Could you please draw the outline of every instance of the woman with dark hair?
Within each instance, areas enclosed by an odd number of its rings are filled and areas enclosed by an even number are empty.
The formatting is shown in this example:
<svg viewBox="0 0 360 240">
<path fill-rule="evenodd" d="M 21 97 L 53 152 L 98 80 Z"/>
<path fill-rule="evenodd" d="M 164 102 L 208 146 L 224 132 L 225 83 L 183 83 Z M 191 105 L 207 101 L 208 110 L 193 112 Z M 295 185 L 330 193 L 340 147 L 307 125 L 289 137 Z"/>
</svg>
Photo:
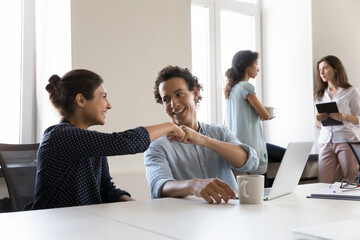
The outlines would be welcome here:
<svg viewBox="0 0 360 240">
<path fill-rule="evenodd" d="M 359 128 L 360 108 L 360 96 L 358 90 L 349 83 L 345 69 L 341 61 L 335 56 L 330 55 L 324 57 L 318 61 L 317 66 L 316 82 L 314 94 L 315 99 L 315 103 L 336 102 L 338 107 L 339 113 L 316 113 L 316 125 L 320 130 L 318 141 L 319 145 L 318 177 L 320 182 L 331 183 L 338 180 L 335 177 L 336 170 L 339 166 L 342 172 L 343 178 L 351 181 L 355 179 L 359 169 L 359 165 L 354 155 L 346 142 L 349 141 L 357 141 L 356 128 Z M 342 125 L 322 126 L 321 121 L 328 119 L 329 117 L 343 123 Z"/>
<path fill-rule="evenodd" d="M 254 86 L 249 82 L 250 78 L 255 78 L 259 72 L 258 63 L 258 53 L 247 50 L 239 51 L 234 55 L 231 68 L 226 71 L 225 75 L 227 79 L 226 85 L 224 89 L 225 98 L 227 99 L 226 116 L 226 123 L 231 131 L 235 134 L 240 141 L 254 148 L 257 152 L 260 163 L 258 169 L 252 173 L 263 174 L 267 171 L 268 158 L 267 145 L 264 139 L 260 123 L 260 120 L 268 120 L 272 119 L 268 112 L 259 100 L 256 95 Z M 273 145 L 268 145 L 268 147 L 280 156 L 278 161 L 280 161 L 286 149 Z"/>
<path fill-rule="evenodd" d="M 109 173 L 109 168 L 106 156 L 142 153 L 149 147 L 150 143 L 166 133 L 170 141 L 175 140 L 181 141 L 186 135 L 180 127 L 172 123 L 167 123 L 145 127 L 140 127 L 122 132 L 104 133 L 88 130 L 89 126 L 105 124 L 105 114 L 111 107 L 104 87 L 102 78 L 97 74 L 88 70 L 80 69 L 68 72 L 61 78 L 55 74 L 50 78 L 46 89 L 49 93 L 49 97 L 53 105 L 63 118 L 59 124 L 49 127 L 44 133 L 38 152 L 38 161 L 34 202 L 26 207 L 33 209 L 39 209 L 63 207 L 133 200 L 127 191 L 116 188 Z"/>
</svg>

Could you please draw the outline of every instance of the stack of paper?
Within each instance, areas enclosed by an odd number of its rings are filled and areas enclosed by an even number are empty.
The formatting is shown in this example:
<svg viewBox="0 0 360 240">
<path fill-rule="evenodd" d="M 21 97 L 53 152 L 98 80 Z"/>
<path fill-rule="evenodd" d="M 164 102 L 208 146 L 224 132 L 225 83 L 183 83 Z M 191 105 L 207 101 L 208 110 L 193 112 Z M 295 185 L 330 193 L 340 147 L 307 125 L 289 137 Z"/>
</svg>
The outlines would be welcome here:
<svg viewBox="0 0 360 240">
<path fill-rule="evenodd" d="M 334 184 L 330 184 L 326 186 L 324 186 L 317 190 L 309 196 L 307 197 L 312 198 L 330 199 L 351 200 L 355 200 L 359 201 L 360 199 L 360 187 L 351 189 L 341 189 L 340 187 L 341 183 L 339 182 L 335 182 Z"/>
<path fill-rule="evenodd" d="M 292 230 L 293 235 L 293 239 L 298 240 L 323 240 L 327 239 L 336 240 L 346 240 L 359 239 L 359 234 L 357 230 L 360 223 L 360 219 L 352 219 L 350 220 L 342 221 L 318 225 L 295 229 Z"/>
</svg>

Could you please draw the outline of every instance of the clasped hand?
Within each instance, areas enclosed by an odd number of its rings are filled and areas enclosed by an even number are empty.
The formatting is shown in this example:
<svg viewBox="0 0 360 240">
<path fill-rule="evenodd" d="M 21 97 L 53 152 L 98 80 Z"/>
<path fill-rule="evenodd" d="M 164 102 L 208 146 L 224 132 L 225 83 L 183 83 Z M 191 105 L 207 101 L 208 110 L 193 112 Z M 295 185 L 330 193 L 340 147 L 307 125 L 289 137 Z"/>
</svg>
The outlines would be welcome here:
<svg viewBox="0 0 360 240">
<path fill-rule="evenodd" d="M 176 141 L 181 142 L 187 144 L 191 143 L 197 145 L 203 145 L 205 140 L 206 136 L 200 134 L 191 128 L 190 128 L 186 126 L 182 125 L 180 126 L 175 126 L 174 131 L 171 132 L 167 134 L 167 137 L 170 142 Z"/>
<path fill-rule="evenodd" d="M 316 113 L 316 118 L 318 121 L 322 121 L 328 119 L 329 117 L 335 120 L 342 122 L 344 118 L 343 113 L 329 113 L 331 114 L 325 113 L 318 113 L 317 115 Z"/>
</svg>

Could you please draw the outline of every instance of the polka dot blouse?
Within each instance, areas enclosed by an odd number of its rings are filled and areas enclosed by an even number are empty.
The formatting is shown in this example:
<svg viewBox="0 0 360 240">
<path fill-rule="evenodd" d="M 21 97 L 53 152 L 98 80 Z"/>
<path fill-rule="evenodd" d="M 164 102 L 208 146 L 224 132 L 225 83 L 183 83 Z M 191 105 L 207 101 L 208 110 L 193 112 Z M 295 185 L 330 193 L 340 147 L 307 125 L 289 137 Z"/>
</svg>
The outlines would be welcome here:
<svg viewBox="0 0 360 240">
<path fill-rule="evenodd" d="M 150 143 L 150 135 L 144 127 L 140 127 L 122 132 L 110 133 L 102 133 L 95 131 L 86 130 L 74 127 L 68 122 L 64 121 L 47 129 L 44 134 L 38 153 L 38 161 L 34 202 L 28 208 L 35 209 L 39 209 L 63 207 L 83 205 L 116 202 L 120 196 L 125 194 L 129 196 L 131 195 L 124 190 L 116 188 L 109 173 L 109 168 L 106 156 L 133 154 L 144 152 L 148 147 Z"/>
</svg>

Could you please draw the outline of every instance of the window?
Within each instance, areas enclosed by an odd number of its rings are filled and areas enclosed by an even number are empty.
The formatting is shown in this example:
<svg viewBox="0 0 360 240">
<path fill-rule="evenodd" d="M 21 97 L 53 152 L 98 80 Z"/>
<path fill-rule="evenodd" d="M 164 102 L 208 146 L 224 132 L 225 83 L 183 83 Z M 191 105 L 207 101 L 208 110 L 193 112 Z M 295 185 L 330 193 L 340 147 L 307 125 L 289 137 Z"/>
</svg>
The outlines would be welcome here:
<svg viewBox="0 0 360 240">
<path fill-rule="evenodd" d="M 0 143 L 28 143 L 39 142 L 44 129 L 57 121 L 58 117 L 51 116 L 52 107 L 44 108 L 44 102 L 49 102 L 47 94 L 44 88 L 49 77 L 55 73 L 61 75 L 71 68 L 70 11 L 70 0 L 55 0 L 51 1 L 43 0 L 5 0 L 0 2 L 0 19 L 2 34 L 0 41 L 0 72 L 1 76 L 0 81 L 0 107 L 2 114 L 0 120 Z"/>
<path fill-rule="evenodd" d="M 36 18 L 37 22 L 35 36 L 36 34 L 36 77 L 36 104 L 37 108 L 36 113 L 36 139 L 38 143 L 41 140 L 44 130 L 50 126 L 58 123 L 60 118 L 58 113 L 50 103 L 48 94 L 45 89 L 49 78 L 54 74 L 62 76 L 72 68 L 71 59 L 71 0 L 54 0 L 50 1 L 46 0 L 36 0 Z"/>
<path fill-rule="evenodd" d="M 209 11 L 208 7 L 200 6 L 196 6 L 192 5 L 191 10 L 191 18 L 196 20 L 191 21 L 192 47 L 192 69 L 194 74 L 198 77 L 200 81 L 203 86 L 203 90 L 202 94 L 203 98 L 200 104 L 200 108 L 198 110 L 198 119 L 211 119 L 209 108 L 210 110 L 210 72 L 209 65 L 210 67 L 209 58 Z"/>
<path fill-rule="evenodd" d="M 261 53 L 260 30 L 260 8 L 257 1 L 216 0 L 193 0 L 191 9 L 192 35 L 192 71 L 200 80 L 203 85 L 203 102 L 201 102 L 198 117 L 200 121 L 222 124 L 224 120 L 225 99 L 223 93 L 223 88 L 226 80 L 224 74 L 231 65 L 232 56 L 238 51 L 248 49 Z M 261 99 L 261 71 L 258 77 L 251 82 L 256 87 L 259 98 Z"/>
<path fill-rule="evenodd" d="M 21 0 L 9 0 L 0 2 L 0 18 L 2 33 L 0 48 L 0 65 L 2 66 L 0 72 L 1 76 L 0 81 L 1 86 L 0 95 L 0 103 L 2 115 L 0 119 L 0 142 L 5 143 L 19 143 L 21 135 L 21 127 L 20 129 L 22 115 L 21 110 L 22 95 L 21 97 L 22 86 L 23 64 L 22 66 L 23 52 L 22 50 L 23 28 L 24 17 L 22 13 L 24 5 Z"/>
</svg>

